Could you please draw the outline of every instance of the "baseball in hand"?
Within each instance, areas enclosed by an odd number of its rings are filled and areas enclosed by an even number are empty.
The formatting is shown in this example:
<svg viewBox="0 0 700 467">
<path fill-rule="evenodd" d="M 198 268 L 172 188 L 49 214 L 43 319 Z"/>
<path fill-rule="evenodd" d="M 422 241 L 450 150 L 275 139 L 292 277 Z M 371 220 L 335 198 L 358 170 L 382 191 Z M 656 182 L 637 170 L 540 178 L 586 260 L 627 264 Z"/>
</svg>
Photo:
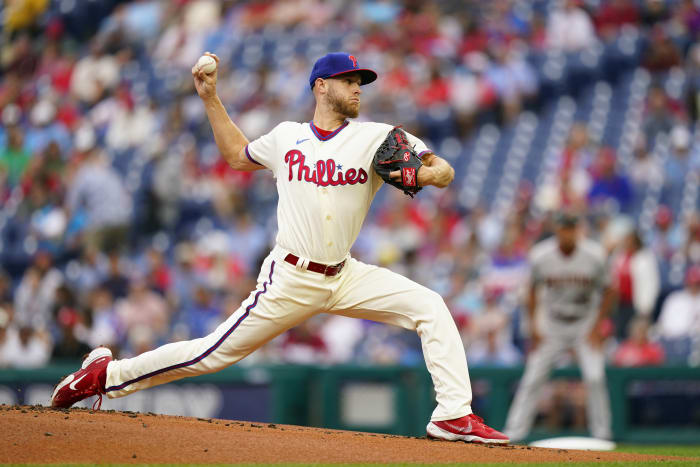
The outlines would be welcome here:
<svg viewBox="0 0 700 467">
<path fill-rule="evenodd" d="M 202 55 L 198 60 L 196 65 L 197 69 L 202 70 L 204 73 L 209 74 L 213 73 L 216 70 L 217 66 L 215 59 L 208 55 Z"/>
</svg>

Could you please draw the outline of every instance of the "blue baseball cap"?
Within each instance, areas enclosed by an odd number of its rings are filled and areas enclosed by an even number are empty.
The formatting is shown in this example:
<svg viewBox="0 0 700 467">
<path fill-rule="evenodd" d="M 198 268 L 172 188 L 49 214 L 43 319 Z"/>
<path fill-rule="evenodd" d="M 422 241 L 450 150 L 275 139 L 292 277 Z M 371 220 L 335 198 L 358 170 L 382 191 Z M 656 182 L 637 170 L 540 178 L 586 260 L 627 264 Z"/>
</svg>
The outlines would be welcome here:
<svg viewBox="0 0 700 467">
<path fill-rule="evenodd" d="M 309 80 L 310 88 L 313 89 L 316 79 L 319 78 L 325 79 L 335 77 L 347 73 L 356 72 L 360 74 L 361 78 L 361 85 L 369 84 L 377 79 L 377 73 L 370 69 L 359 68 L 357 59 L 352 55 L 339 52 L 334 53 L 330 53 L 318 59 L 313 66 Z"/>
</svg>

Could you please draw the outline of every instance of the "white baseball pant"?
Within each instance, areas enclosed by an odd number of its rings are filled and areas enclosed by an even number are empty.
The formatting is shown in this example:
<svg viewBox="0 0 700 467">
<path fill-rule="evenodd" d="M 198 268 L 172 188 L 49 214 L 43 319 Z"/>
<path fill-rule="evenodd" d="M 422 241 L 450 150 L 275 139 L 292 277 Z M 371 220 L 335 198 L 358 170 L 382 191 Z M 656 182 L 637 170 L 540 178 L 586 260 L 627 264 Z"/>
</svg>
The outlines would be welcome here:
<svg viewBox="0 0 700 467">
<path fill-rule="evenodd" d="M 610 404 L 605 379 L 605 357 L 602 349 L 592 348 L 587 339 L 587 333 L 581 333 L 578 337 L 565 336 L 547 336 L 533 352 L 528 359 L 524 373 L 509 411 L 504 432 L 513 441 L 519 441 L 526 437 L 532 426 L 542 387 L 548 378 L 556 358 L 569 349 L 573 348 L 576 354 L 587 391 L 587 416 L 591 433 L 595 438 L 611 439 L 611 427 Z"/>
<path fill-rule="evenodd" d="M 465 351 L 454 321 L 440 295 L 392 271 L 360 262 L 348 256 L 345 266 L 340 273 L 332 277 L 303 269 L 301 260 L 297 267 L 283 260 L 289 253 L 277 245 L 264 261 L 257 282 L 257 287 L 235 312 L 210 335 L 193 340 L 171 343 L 129 359 L 111 361 L 107 367 L 106 393 L 109 398 L 121 397 L 133 392 L 179 379 L 218 371 L 237 362 L 279 334 L 319 313 L 330 313 L 386 323 L 417 331 L 422 343 L 423 354 L 435 387 L 437 405 L 430 419 L 437 421 L 458 418 L 470 413 L 472 396 Z"/>
</svg>

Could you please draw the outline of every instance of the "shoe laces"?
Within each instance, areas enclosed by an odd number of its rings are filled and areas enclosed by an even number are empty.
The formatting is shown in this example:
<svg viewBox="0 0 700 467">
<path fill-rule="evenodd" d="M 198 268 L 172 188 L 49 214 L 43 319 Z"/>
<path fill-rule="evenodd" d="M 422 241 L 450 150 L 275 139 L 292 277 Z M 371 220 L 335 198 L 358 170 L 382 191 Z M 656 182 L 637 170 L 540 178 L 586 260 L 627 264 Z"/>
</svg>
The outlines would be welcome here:
<svg viewBox="0 0 700 467">
<path fill-rule="evenodd" d="M 495 430 L 484 423 L 484 422 L 483 418 L 475 414 L 470 414 L 470 418 L 471 418 L 479 424 L 480 424 L 482 428 L 490 432 Z"/>
<path fill-rule="evenodd" d="M 477 415 L 472 413 L 471 415 L 470 413 L 470 418 L 474 419 L 479 423 L 484 424 L 484 422 L 483 418 Z"/>
</svg>

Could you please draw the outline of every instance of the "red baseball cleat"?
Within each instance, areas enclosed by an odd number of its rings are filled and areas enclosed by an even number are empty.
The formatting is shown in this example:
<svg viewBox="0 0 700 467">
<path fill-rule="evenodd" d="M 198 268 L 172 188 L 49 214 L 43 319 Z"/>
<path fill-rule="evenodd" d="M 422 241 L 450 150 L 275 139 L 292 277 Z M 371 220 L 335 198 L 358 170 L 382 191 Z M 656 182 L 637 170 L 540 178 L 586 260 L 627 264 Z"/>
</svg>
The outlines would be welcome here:
<svg viewBox="0 0 700 467">
<path fill-rule="evenodd" d="M 484 423 L 482 418 L 474 414 L 470 414 L 457 419 L 442 421 L 431 421 L 427 426 L 427 431 L 428 437 L 450 441 L 461 441 L 490 444 L 509 444 L 509 438 L 502 433 L 490 427 Z"/>
<path fill-rule="evenodd" d="M 108 364 L 112 359 L 112 353 L 108 348 L 102 347 L 98 347 L 90 352 L 86 357 L 81 365 L 81 369 L 64 378 L 55 388 L 51 398 L 51 407 L 68 408 L 80 401 L 88 397 L 95 395 L 99 396 L 92 408 L 100 409 L 106 376 L 106 369 Z"/>
</svg>

